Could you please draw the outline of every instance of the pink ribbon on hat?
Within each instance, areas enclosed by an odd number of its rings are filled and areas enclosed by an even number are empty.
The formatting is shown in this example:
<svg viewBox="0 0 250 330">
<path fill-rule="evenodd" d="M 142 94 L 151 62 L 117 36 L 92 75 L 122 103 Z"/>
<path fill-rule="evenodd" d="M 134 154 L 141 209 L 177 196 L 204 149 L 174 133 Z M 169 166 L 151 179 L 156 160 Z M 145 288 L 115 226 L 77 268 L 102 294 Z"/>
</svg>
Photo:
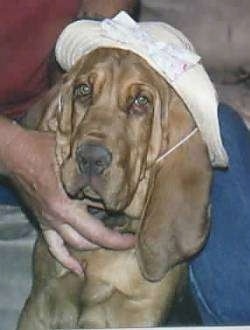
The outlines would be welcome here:
<svg viewBox="0 0 250 330">
<path fill-rule="evenodd" d="M 106 19 L 101 22 L 102 33 L 102 37 L 108 38 L 122 44 L 128 44 L 132 45 L 137 49 L 142 49 L 152 61 L 156 63 L 169 78 L 172 81 L 176 80 L 181 74 L 200 61 L 200 56 L 185 48 L 172 43 L 166 43 L 156 40 L 138 24 L 125 12 L 120 12 L 114 19 Z"/>
</svg>

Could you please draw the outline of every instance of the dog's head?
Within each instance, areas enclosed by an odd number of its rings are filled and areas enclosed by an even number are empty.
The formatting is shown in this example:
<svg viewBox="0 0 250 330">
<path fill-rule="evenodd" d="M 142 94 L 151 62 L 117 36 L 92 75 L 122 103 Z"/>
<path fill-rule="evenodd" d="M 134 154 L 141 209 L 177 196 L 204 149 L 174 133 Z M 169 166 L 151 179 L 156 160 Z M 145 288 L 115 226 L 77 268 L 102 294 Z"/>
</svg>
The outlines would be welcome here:
<svg viewBox="0 0 250 330">
<path fill-rule="evenodd" d="M 145 62 L 131 52 L 112 49 L 98 49 L 79 61 L 69 74 L 64 78 L 64 82 L 60 93 L 62 109 L 58 116 L 58 130 L 62 135 L 58 137 L 60 146 L 61 140 L 65 145 L 57 152 L 60 154 L 62 179 L 65 189 L 70 196 L 77 198 L 89 197 L 94 198 L 101 198 L 107 209 L 122 210 L 130 204 L 137 189 L 140 180 L 145 176 L 145 172 L 152 162 L 158 156 L 161 145 L 160 133 L 161 127 L 153 127 L 156 123 L 154 116 L 161 116 L 162 101 L 166 98 L 163 80 Z M 66 154 L 64 147 L 68 148 Z"/>
<path fill-rule="evenodd" d="M 182 100 L 160 75 L 153 70 L 143 59 L 129 51 L 107 48 L 100 48 L 81 58 L 63 79 L 60 86 L 55 88 L 55 97 L 43 120 L 57 135 L 57 158 L 60 165 L 62 182 L 68 194 L 73 198 L 87 198 L 100 199 L 108 210 L 123 211 L 132 204 L 140 205 L 142 219 L 138 243 L 138 259 L 145 277 L 152 280 L 159 280 L 169 268 L 197 252 L 204 242 L 208 229 L 206 212 L 211 174 L 210 164 L 207 149 L 199 133 L 162 161 L 157 163 L 158 156 L 176 145 L 195 128 L 195 124 L 193 119 Z"/>
</svg>

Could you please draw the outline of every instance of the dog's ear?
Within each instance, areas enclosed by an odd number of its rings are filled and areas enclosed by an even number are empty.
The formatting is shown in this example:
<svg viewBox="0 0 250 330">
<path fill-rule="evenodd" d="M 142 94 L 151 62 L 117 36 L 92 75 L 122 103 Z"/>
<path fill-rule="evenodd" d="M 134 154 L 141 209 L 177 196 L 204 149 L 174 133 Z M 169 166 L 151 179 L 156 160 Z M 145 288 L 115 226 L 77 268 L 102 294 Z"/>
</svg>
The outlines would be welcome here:
<svg viewBox="0 0 250 330">
<path fill-rule="evenodd" d="M 59 166 L 69 157 L 70 153 L 70 146 L 73 126 L 74 100 L 74 95 L 75 81 L 84 64 L 85 59 L 83 56 L 72 68 L 64 77 L 62 81 L 58 96 L 57 126 L 56 137 L 57 142 L 56 147 L 56 155 Z"/>
<path fill-rule="evenodd" d="M 56 133 L 56 138 L 57 142 L 56 147 L 56 154 L 58 163 L 61 165 L 64 159 L 66 159 L 69 154 L 70 146 L 70 140 L 72 123 L 73 101 L 73 92 L 75 75 L 69 74 L 65 74 L 59 82 L 46 93 L 41 98 L 37 103 L 33 105 L 22 121 L 22 125 L 27 128 L 37 129 L 37 130 Z"/>
<path fill-rule="evenodd" d="M 57 123 L 58 101 L 58 97 L 59 91 L 61 87 L 61 81 L 55 85 L 48 91 L 43 94 L 35 104 L 30 107 L 27 113 L 21 121 L 22 126 L 28 128 L 33 129 L 50 132 L 56 132 L 57 128 Z"/>
<path fill-rule="evenodd" d="M 56 144 L 56 155 L 59 166 L 60 164 L 61 166 L 65 159 L 69 156 L 70 152 L 70 143 L 72 131 L 73 104 L 74 81 L 74 77 L 67 77 L 62 85 L 58 94 L 58 109 L 56 119 L 57 124 L 56 139 L 57 143 Z"/>
<path fill-rule="evenodd" d="M 56 156 L 60 166 L 69 155 L 70 151 L 70 139 L 72 132 L 72 123 L 74 100 L 74 84 L 76 77 L 82 66 L 83 60 L 79 60 L 69 73 L 64 74 L 55 86 L 44 95 L 32 108 L 22 123 L 24 126 L 38 129 L 38 130 L 56 133 Z"/>
<path fill-rule="evenodd" d="M 194 136 L 160 162 L 155 164 L 154 175 L 152 175 L 151 186 L 138 237 L 137 250 L 137 259 L 143 274 L 148 280 L 155 281 L 160 280 L 170 268 L 182 262 L 199 251 L 205 241 L 209 229 L 208 208 L 208 203 L 210 184 L 212 173 L 206 147 L 201 138 L 200 133 L 197 132 Z M 168 120 L 161 124 L 166 138 L 165 145 L 165 149 L 170 149 L 175 145 L 193 129 L 194 125 L 193 120 L 179 96 L 172 90 L 168 107 Z"/>
</svg>

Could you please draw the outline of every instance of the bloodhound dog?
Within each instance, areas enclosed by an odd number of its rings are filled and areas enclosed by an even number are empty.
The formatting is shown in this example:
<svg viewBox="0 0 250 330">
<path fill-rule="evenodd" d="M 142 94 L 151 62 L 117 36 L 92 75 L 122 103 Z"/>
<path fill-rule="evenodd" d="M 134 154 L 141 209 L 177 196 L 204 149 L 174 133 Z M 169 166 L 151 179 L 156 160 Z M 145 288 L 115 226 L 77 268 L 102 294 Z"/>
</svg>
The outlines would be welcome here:
<svg viewBox="0 0 250 330">
<path fill-rule="evenodd" d="M 199 132 L 159 162 L 160 156 L 176 145 L 195 128 L 195 123 L 185 104 L 169 84 L 140 57 L 126 50 L 107 48 L 100 48 L 84 56 L 74 66 L 49 93 L 46 100 L 39 104 L 40 114 L 32 124 L 38 130 L 55 132 L 57 139 L 56 157 L 60 167 L 60 175 L 65 190 L 71 198 L 80 199 L 87 198 L 101 201 L 105 207 L 104 223 L 121 231 L 135 233 L 138 239 L 136 247 L 125 251 L 115 251 L 101 248 L 93 251 L 78 251 L 71 249 L 71 253 L 82 262 L 88 263 L 84 279 L 66 270 L 50 255 L 46 244 L 40 236 L 35 247 L 34 260 L 34 281 L 32 290 L 20 318 L 19 330 L 41 330 L 65 328 L 91 328 L 156 326 L 168 314 L 185 274 L 185 261 L 199 251 L 203 245 L 209 229 L 208 212 L 208 198 L 212 173 L 206 146 Z"/>
</svg>

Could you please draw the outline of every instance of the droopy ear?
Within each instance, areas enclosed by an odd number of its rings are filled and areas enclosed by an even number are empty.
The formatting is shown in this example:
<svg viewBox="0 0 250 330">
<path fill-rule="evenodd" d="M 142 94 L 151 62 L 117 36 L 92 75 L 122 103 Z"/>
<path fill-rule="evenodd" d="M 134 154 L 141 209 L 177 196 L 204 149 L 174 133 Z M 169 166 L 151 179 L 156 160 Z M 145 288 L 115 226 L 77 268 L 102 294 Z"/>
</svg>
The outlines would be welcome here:
<svg viewBox="0 0 250 330">
<path fill-rule="evenodd" d="M 45 96 L 36 106 L 36 109 L 32 109 L 30 116 L 34 113 L 43 113 L 39 116 L 36 118 L 38 129 L 44 131 L 50 131 L 56 133 L 56 156 L 58 164 L 61 165 L 70 153 L 70 143 L 72 132 L 73 103 L 74 81 L 82 66 L 83 60 L 81 58 L 70 71 L 70 72 L 64 75 L 61 79 Z"/>
<path fill-rule="evenodd" d="M 75 84 L 75 80 L 82 67 L 84 63 L 84 57 L 82 57 L 72 68 L 64 78 L 58 96 L 57 126 L 56 137 L 56 155 L 59 166 L 67 159 L 70 154 L 70 147 L 73 125 L 73 106 L 74 108 L 73 100 L 73 96 Z"/>
<path fill-rule="evenodd" d="M 61 166 L 65 159 L 69 156 L 70 152 L 70 142 L 72 130 L 73 103 L 73 97 L 74 81 L 73 77 L 64 83 L 60 89 L 58 97 L 57 125 L 56 138 L 56 155 L 59 166 L 60 164 Z"/>
<path fill-rule="evenodd" d="M 30 108 L 28 112 L 22 120 L 21 122 L 23 126 L 27 128 L 34 129 L 42 131 L 56 132 L 57 127 L 57 123 L 58 99 L 58 94 L 62 83 L 57 83 L 56 85 L 43 95 L 41 97 L 38 102 L 37 102 Z"/>
<path fill-rule="evenodd" d="M 151 187 L 138 238 L 137 255 L 138 262 L 145 278 L 152 281 L 157 281 L 161 279 L 169 269 L 198 252 L 203 245 L 207 235 L 209 227 L 209 223 L 207 211 L 210 183 L 212 174 L 207 152 L 206 148 L 198 132 L 193 137 L 156 165 L 152 176 Z M 175 145 L 193 129 L 194 123 L 184 104 L 173 90 L 168 110 L 169 114 L 168 123 L 163 124 L 168 131 L 165 148 L 169 149 Z"/>
<path fill-rule="evenodd" d="M 56 133 L 56 156 L 60 166 L 68 156 L 70 151 L 70 140 L 72 124 L 73 100 L 73 92 L 75 75 L 77 70 L 75 69 L 68 74 L 65 74 L 60 81 L 39 100 L 29 111 L 22 122 L 25 127 L 44 131 Z"/>
</svg>

